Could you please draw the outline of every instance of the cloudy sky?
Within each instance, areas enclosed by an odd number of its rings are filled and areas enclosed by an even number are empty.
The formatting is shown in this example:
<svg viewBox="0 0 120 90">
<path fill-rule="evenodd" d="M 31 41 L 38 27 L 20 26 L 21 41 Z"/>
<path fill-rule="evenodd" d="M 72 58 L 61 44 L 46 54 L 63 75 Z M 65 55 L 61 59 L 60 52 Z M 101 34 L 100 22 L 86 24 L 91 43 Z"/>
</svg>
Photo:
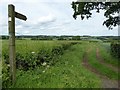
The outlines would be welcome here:
<svg viewBox="0 0 120 90">
<path fill-rule="evenodd" d="M 101 11 L 101 13 L 95 13 L 95 11 L 93 11 L 93 13 L 92 18 L 91 18 L 88 20 L 81 20 L 79 16 L 76 21 L 72 16 L 73 14 L 73 10 L 71 7 L 71 2 L 74 0 L 25 0 L 17 2 L 19 1 L 17 0 L 0 0 L 0 35 L 8 35 L 8 4 L 14 4 L 15 6 L 15 11 L 19 12 L 27 16 L 27 21 L 23 21 L 16 18 L 16 22 L 15 26 L 16 31 L 16 35 L 84 35 L 101 36 L 110 35 L 117 36 L 118 34 L 118 27 L 113 28 L 113 30 L 108 30 L 108 28 L 107 27 L 102 25 L 103 21 L 107 18 L 104 17 L 104 11 Z"/>
</svg>

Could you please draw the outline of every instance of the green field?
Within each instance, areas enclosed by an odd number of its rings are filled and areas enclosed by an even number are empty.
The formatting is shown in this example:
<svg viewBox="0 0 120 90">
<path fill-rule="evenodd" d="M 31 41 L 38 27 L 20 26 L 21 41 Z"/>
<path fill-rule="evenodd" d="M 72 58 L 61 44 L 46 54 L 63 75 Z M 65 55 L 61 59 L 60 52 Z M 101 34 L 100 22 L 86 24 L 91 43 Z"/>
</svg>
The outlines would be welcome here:
<svg viewBox="0 0 120 90">
<path fill-rule="evenodd" d="M 104 88 L 103 82 L 106 80 L 109 82 L 111 80 L 115 81 L 115 83 L 113 83 L 113 88 L 116 83 L 119 79 L 118 77 L 120 77 L 120 73 L 117 71 L 119 62 L 117 58 L 112 57 L 110 53 L 110 43 L 96 42 L 82 41 L 45 41 L 35 40 L 37 41 L 29 40 L 17 40 L 16 43 L 16 58 L 17 62 L 16 83 L 11 85 L 9 77 L 9 68 L 7 64 L 9 64 L 8 51 L 8 42 L 9 41 L 6 40 L 2 41 L 2 51 L 3 71 L 2 77 L 3 79 L 3 87 L 16 88 Z M 41 63 L 42 59 L 43 63 Z M 47 63 L 44 65 L 42 64 Z M 108 82 L 104 83 L 107 84 L 107 83 Z M 112 86 L 110 83 L 111 87 L 112 87 Z"/>
</svg>

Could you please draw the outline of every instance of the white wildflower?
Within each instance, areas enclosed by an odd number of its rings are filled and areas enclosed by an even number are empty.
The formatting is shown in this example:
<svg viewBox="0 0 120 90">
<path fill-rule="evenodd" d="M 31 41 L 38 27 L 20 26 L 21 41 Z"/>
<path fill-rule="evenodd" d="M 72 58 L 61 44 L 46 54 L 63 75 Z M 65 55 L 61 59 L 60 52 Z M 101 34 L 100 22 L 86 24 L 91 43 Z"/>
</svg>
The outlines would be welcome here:
<svg viewBox="0 0 120 90">
<path fill-rule="evenodd" d="M 44 73 L 46 71 L 41 71 Z"/>
<path fill-rule="evenodd" d="M 33 54 L 36 52 L 31 52 Z"/>
<path fill-rule="evenodd" d="M 47 63 L 45 62 L 41 64 L 43 65 L 41 66 L 46 66 Z"/>
<path fill-rule="evenodd" d="M 6 65 L 9 67 L 10 67 L 10 64 Z"/>
<path fill-rule="evenodd" d="M 47 69 L 48 68 L 51 66 L 47 65 Z"/>
</svg>

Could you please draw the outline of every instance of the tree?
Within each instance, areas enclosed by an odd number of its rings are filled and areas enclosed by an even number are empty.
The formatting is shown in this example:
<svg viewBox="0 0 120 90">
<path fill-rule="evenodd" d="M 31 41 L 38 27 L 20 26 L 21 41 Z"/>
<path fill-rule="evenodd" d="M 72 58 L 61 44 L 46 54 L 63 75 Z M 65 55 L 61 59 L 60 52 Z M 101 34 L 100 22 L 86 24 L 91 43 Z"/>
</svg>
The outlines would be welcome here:
<svg viewBox="0 0 120 90">
<path fill-rule="evenodd" d="M 80 15 L 82 20 L 86 17 L 88 19 L 90 18 L 92 14 L 91 12 L 92 10 L 96 10 L 97 13 L 101 12 L 99 11 L 101 10 L 105 10 L 104 16 L 107 18 L 103 23 L 103 25 L 106 25 L 106 27 L 110 28 L 108 29 L 112 29 L 112 27 L 114 27 L 118 25 L 120 25 L 120 16 L 118 15 L 120 12 L 120 1 L 118 2 L 83 2 L 75 1 L 77 2 L 72 2 L 72 7 L 74 11 L 73 17 L 76 19 L 78 15 Z"/>
<path fill-rule="evenodd" d="M 73 35 L 72 40 L 80 40 L 80 36 L 74 36 Z"/>
</svg>

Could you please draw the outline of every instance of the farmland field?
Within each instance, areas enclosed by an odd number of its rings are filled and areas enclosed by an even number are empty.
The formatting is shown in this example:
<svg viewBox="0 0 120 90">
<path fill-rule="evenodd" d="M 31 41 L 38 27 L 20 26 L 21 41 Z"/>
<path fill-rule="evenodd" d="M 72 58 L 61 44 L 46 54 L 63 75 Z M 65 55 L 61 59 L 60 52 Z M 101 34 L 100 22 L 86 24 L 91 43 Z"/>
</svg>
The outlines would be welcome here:
<svg viewBox="0 0 120 90">
<path fill-rule="evenodd" d="M 3 72 L 2 76 L 3 80 L 3 87 L 16 88 L 118 88 L 118 83 L 120 75 L 118 68 L 120 68 L 117 63 L 120 63 L 116 57 L 111 56 L 110 51 L 110 43 L 97 42 L 83 41 L 82 40 L 76 41 L 52 41 L 32 40 L 16 40 L 16 63 L 17 69 L 16 76 L 16 82 L 14 85 L 10 83 L 9 74 L 8 76 L 9 71 L 9 67 L 8 66 L 9 62 L 8 51 L 8 41 L 3 39 L 2 44 L 2 52 Z"/>
</svg>

